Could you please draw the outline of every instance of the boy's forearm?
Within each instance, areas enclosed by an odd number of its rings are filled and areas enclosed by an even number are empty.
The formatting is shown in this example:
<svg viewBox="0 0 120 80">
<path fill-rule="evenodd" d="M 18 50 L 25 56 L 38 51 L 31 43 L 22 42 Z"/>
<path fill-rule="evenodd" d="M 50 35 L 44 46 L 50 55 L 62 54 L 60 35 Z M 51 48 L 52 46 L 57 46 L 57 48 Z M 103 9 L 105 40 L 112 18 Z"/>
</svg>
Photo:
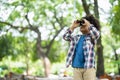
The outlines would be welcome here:
<svg viewBox="0 0 120 80">
<path fill-rule="evenodd" d="M 74 31 L 74 27 L 72 26 L 68 29 L 71 30 L 73 32 Z"/>
<path fill-rule="evenodd" d="M 72 38 L 71 33 L 72 35 L 72 30 L 70 28 L 68 29 L 67 30 L 63 36 L 63 39 L 67 41 L 71 41 Z"/>
</svg>

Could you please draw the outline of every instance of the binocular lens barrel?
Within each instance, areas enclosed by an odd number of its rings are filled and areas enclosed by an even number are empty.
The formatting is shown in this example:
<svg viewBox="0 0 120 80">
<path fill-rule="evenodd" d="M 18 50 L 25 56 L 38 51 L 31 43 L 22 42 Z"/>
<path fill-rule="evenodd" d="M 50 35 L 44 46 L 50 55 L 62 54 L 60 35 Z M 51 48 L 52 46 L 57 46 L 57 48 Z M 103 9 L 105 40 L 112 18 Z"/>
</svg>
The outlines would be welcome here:
<svg viewBox="0 0 120 80">
<path fill-rule="evenodd" d="M 83 20 L 77 20 L 77 23 L 80 23 L 80 27 L 81 26 L 86 22 Z"/>
</svg>

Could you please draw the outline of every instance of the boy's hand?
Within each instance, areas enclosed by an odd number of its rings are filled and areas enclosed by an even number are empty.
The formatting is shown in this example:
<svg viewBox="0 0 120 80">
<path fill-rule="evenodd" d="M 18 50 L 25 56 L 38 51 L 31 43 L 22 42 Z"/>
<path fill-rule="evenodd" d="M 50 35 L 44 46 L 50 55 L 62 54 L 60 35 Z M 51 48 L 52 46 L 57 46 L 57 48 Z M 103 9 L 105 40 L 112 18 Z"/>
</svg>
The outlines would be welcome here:
<svg viewBox="0 0 120 80">
<path fill-rule="evenodd" d="M 85 19 L 84 18 L 85 23 L 81 26 L 80 31 L 84 34 L 88 34 L 89 32 L 90 22 Z"/>
<path fill-rule="evenodd" d="M 80 25 L 77 21 L 77 20 L 73 22 L 70 28 L 71 32 L 72 31 Z"/>
<path fill-rule="evenodd" d="M 84 19 L 82 19 L 86 22 L 82 25 L 84 27 L 85 26 L 89 27 L 90 26 L 90 22 L 88 20 Z"/>
</svg>

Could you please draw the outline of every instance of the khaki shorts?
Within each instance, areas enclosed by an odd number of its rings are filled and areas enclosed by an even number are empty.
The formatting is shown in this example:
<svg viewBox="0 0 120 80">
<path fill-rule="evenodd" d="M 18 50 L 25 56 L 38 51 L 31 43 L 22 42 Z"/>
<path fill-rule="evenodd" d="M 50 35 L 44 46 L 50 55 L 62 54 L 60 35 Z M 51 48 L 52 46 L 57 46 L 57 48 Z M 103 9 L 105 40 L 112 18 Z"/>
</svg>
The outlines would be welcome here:
<svg viewBox="0 0 120 80">
<path fill-rule="evenodd" d="M 73 80 L 96 80 L 96 72 L 95 68 L 84 69 L 82 68 L 74 68 L 73 73 Z"/>
</svg>

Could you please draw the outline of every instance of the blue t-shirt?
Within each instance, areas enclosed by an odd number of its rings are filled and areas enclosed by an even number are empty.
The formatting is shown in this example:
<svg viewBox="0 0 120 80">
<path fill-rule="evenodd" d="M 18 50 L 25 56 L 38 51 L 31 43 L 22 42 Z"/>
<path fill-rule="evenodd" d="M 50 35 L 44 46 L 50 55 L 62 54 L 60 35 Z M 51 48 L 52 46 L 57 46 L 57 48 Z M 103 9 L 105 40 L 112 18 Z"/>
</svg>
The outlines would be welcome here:
<svg viewBox="0 0 120 80">
<path fill-rule="evenodd" d="M 72 63 L 72 67 L 75 68 L 84 68 L 85 57 L 84 56 L 83 44 L 85 37 L 85 35 L 81 35 L 81 36 L 77 44 L 76 45 L 75 51 Z"/>
</svg>

